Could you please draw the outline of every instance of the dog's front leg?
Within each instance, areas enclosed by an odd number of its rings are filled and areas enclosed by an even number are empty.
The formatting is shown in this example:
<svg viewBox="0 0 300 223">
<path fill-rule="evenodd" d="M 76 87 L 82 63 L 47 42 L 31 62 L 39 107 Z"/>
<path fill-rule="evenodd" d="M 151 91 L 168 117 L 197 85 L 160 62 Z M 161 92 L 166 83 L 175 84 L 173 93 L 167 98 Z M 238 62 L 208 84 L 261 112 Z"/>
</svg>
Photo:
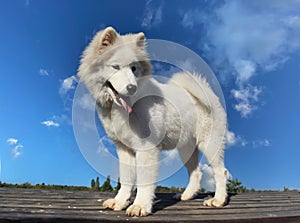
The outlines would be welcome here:
<svg viewBox="0 0 300 223">
<path fill-rule="evenodd" d="M 155 185 L 157 178 L 158 171 L 159 165 L 159 151 L 156 147 L 155 149 L 144 150 L 136 152 L 137 182 L 137 194 L 133 204 L 126 209 L 126 214 L 130 216 L 146 216 L 150 214 L 152 210 L 152 207 L 154 195 Z"/>
<path fill-rule="evenodd" d="M 119 158 L 119 170 L 121 187 L 117 194 L 115 198 L 106 200 L 103 204 L 104 207 L 115 210 L 116 211 L 121 210 L 125 208 L 129 205 L 129 201 L 132 191 L 133 186 L 135 182 L 136 176 L 135 155 L 133 151 L 122 145 L 116 145 L 117 149 L 117 153 Z"/>
</svg>

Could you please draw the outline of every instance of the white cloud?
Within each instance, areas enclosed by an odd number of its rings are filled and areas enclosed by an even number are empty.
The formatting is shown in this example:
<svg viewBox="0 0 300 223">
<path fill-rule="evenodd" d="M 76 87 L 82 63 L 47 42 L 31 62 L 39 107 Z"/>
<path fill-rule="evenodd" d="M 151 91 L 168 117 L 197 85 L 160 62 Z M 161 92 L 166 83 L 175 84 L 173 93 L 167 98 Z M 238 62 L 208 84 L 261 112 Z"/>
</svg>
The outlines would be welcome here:
<svg viewBox="0 0 300 223">
<path fill-rule="evenodd" d="M 283 19 L 283 23 L 284 21 L 286 25 L 290 27 L 300 27 L 300 16 L 295 15 L 293 16 L 288 16 Z"/>
<path fill-rule="evenodd" d="M 77 82 L 78 84 L 78 77 L 77 79 L 76 75 L 72 75 L 74 76 L 71 76 L 63 80 L 59 92 L 61 95 L 65 95 L 66 93 L 72 89 L 74 89 L 76 85 Z"/>
<path fill-rule="evenodd" d="M 89 93 L 85 93 L 87 94 L 84 94 L 77 100 L 76 101 L 79 106 L 84 109 L 87 110 L 93 111 L 95 108 L 95 102 L 91 95 Z"/>
<path fill-rule="evenodd" d="M 25 3 L 24 4 L 26 8 L 30 6 L 30 0 L 25 0 Z"/>
<path fill-rule="evenodd" d="M 109 151 L 108 148 L 109 147 L 113 146 L 113 142 L 106 136 L 102 136 L 99 141 L 99 145 L 97 151 L 97 153 L 101 153 L 101 155 L 107 155 L 111 153 Z"/>
<path fill-rule="evenodd" d="M 289 53 L 300 48 L 300 41 L 298 37 L 300 33 L 300 20 L 297 13 L 300 9 L 300 1 L 292 1 L 287 4 L 279 0 L 275 0 L 268 4 L 263 1 L 251 1 L 243 2 L 236 0 L 228 1 L 215 11 L 217 18 L 215 21 L 210 23 L 207 27 L 207 39 L 213 47 L 209 48 L 210 53 L 221 61 L 228 61 L 232 67 L 240 81 L 246 81 L 255 74 L 258 68 L 268 71 L 272 69 L 276 69 L 282 62 L 285 62 Z M 245 70 L 240 65 L 236 65 L 240 61 L 246 61 Z M 275 4 L 279 7 L 274 7 Z"/>
<path fill-rule="evenodd" d="M 241 87 L 243 88 L 237 90 L 235 89 L 232 90 L 231 93 L 234 98 L 237 102 L 238 103 L 234 105 L 234 107 L 239 113 L 240 111 L 241 116 L 246 118 L 247 117 L 255 110 L 257 109 L 257 104 L 259 100 L 259 96 L 262 92 L 262 89 L 256 86 L 249 85 L 246 87 Z"/>
<path fill-rule="evenodd" d="M 192 65 L 192 61 L 188 59 L 187 59 L 183 61 L 178 61 L 178 64 L 179 68 L 183 69 L 181 70 L 186 70 L 192 73 L 195 72 L 197 72 L 198 69 L 197 68 L 193 63 Z"/>
<path fill-rule="evenodd" d="M 155 3 L 158 3 L 151 0 L 148 0 L 146 3 L 145 9 L 142 21 L 141 26 L 145 28 L 150 28 L 158 26 L 162 21 L 162 10 L 163 4 L 158 5 Z"/>
<path fill-rule="evenodd" d="M 18 139 L 14 138 L 9 138 L 8 140 L 7 138 L 7 143 L 11 146 L 13 147 L 11 151 L 11 152 L 13 156 L 13 158 L 17 158 L 22 155 L 22 152 L 23 146 L 19 141 Z"/>
<path fill-rule="evenodd" d="M 107 147 L 99 146 L 97 150 L 97 153 L 100 153 L 106 155 L 104 154 L 109 154 L 109 149 L 108 151 Z"/>
<path fill-rule="evenodd" d="M 271 146 L 271 142 L 267 139 L 264 139 L 262 140 L 253 141 L 252 143 L 254 148 L 257 147 L 269 147 Z"/>
<path fill-rule="evenodd" d="M 59 127 L 60 125 L 60 124 L 51 120 L 47 120 L 40 123 L 48 127 Z"/>
<path fill-rule="evenodd" d="M 70 116 L 69 118 L 69 116 L 65 114 L 60 114 L 62 115 L 54 115 L 52 118 L 53 122 L 60 124 L 58 125 L 65 124 L 72 125 L 72 121 Z"/>
<path fill-rule="evenodd" d="M 243 147 L 247 145 L 248 143 L 242 136 L 238 135 L 237 135 L 233 132 L 228 130 L 226 136 L 227 142 L 227 146 L 231 147 L 232 146 L 241 146 Z"/>
<path fill-rule="evenodd" d="M 8 140 L 7 138 L 7 143 L 11 145 L 14 145 L 18 143 L 18 139 L 14 138 L 9 138 Z"/>
<path fill-rule="evenodd" d="M 162 76 L 168 78 L 172 76 L 173 74 L 181 71 L 182 70 L 178 68 L 169 64 L 161 63 L 163 62 L 159 62 L 155 61 L 157 62 L 153 62 L 153 69 L 156 77 L 157 76 Z"/>
<path fill-rule="evenodd" d="M 234 67 L 237 72 L 237 80 L 236 78 L 237 83 L 241 85 L 246 82 L 255 74 L 256 68 L 256 64 L 251 61 L 247 60 L 239 60 L 234 63 Z"/>
<path fill-rule="evenodd" d="M 181 25 L 186 28 L 192 29 L 193 28 L 197 25 L 202 25 L 204 20 L 205 20 L 204 15 L 199 9 L 195 9 L 193 10 L 189 10 L 182 14 L 182 18 Z"/>
<path fill-rule="evenodd" d="M 210 165 L 203 163 L 205 164 L 199 164 L 200 168 L 202 172 L 202 176 L 200 186 L 201 184 L 201 188 L 203 188 L 207 191 L 215 191 L 215 183 L 214 174 L 212 169 Z M 227 180 L 230 179 L 232 179 L 232 177 L 231 173 L 227 170 L 227 174 L 226 176 Z"/>
<path fill-rule="evenodd" d="M 228 146 L 232 146 L 236 144 L 238 140 L 238 139 L 235 134 L 234 132 L 228 130 L 226 135 L 227 143 Z"/>
<path fill-rule="evenodd" d="M 23 149 L 23 145 L 21 144 L 19 144 L 15 146 L 12 150 L 12 154 L 14 158 L 16 158 L 20 156 L 21 155 L 22 155 L 21 149 L 22 150 Z"/>
<path fill-rule="evenodd" d="M 73 104 L 73 99 L 75 92 L 75 90 L 79 81 L 79 80 L 76 75 L 74 75 L 69 77 L 64 79 L 65 80 L 60 80 L 61 84 L 59 91 L 58 91 L 64 104 L 65 111 L 69 113 L 68 115 L 70 115 Z M 68 121 L 68 124 L 71 124 L 70 118 L 68 118 L 63 121 Z M 61 123 L 63 122 L 58 122 Z"/>
<path fill-rule="evenodd" d="M 217 4 L 212 4 L 205 10 L 198 8 L 192 9 L 184 13 L 181 13 L 182 17 L 181 23 L 183 27 L 191 29 L 195 32 L 199 31 L 199 46 L 203 50 L 205 57 L 211 60 L 215 71 L 221 75 L 221 79 L 227 81 L 233 77 L 238 85 L 238 91 L 245 91 L 245 86 L 252 80 L 252 76 L 275 70 L 287 61 L 292 53 L 296 52 L 300 47 L 300 18 L 299 14 L 300 8 L 300 0 L 291 0 L 288 4 L 284 1 L 278 0 L 268 0 L 262 1 L 258 0 L 248 1 L 230 0 L 225 0 L 224 3 Z M 259 107 L 245 100 L 239 102 L 234 108 L 241 112 L 242 117 L 246 117 Z"/>
<path fill-rule="evenodd" d="M 49 72 L 45 69 L 40 69 L 39 71 L 39 75 L 44 76 L 49 76 Z"/>
<path fill-rule="evenodd" d="M 242 137 L 243 136 L 237 135 L 233 132 L 228 130 L 227 133 L 226 137 L 227 139 L 227 146 L 231 147 L 232 146 L 240 146 L 245 147 L 243 146 L 250 145 L 251 147 L 251 143 L 253 148 L 260 147 L 270 147 L 271 145 L 271 144 L 270 140 L 266 139 L 261 140 L 257 140 L 251 141 L 248 143 L 249 142 Z"/>
<path fill-rule="evenodd" d="M 179 159 L 180 159 L 179 154 L 177 149 L 173 149 L 171 150 L 166 150 L 162 151 L 162 162 L 167 165 L 170 165 L 174 160 Z"/>
<path fill-rule="evenodd" d="M 199 165 L 202 172 L 202 176 L 200 186 L 201 184 L 201 188 L 203 188 L 207 191 L 215 191 L 215 181 L 213 172 L 212 168 L 208 165 L 206 164 Z"/>
</svg>

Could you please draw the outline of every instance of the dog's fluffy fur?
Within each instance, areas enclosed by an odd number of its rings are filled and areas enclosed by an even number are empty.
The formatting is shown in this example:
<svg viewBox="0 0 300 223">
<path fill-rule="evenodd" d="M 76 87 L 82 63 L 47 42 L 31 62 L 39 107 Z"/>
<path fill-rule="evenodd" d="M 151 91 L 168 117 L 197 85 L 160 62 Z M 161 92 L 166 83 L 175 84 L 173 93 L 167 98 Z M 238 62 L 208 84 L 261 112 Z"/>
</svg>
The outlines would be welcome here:
<svg viewBox="0 0 300 223">
<path fill-rule="evenodd" d="M 219 100 L 205 80 L 199 75 L 183 72 L 174 74 L 168 82 L 160 82 L 151 76 L 151 66 L 147 56 L 144 33 L 122 35 L 118 34 L 111 26 L 97 33 L 82 55 L 81 62 L 78 72 L 80 79 L 86 86 L 95 100 L 99 117 L 107 134 L 115 142 L 120 164 L 119 170 L 121 187 L 115 198 L 106 200 L 103 205 L 108 208 L 115 210 L 121 210 L 127 207 L 126 214 L 130 216 L 145 216 L 151 213 L 156 180 L 159 166 L 159 151 L 176 147 L 189 173 L 189 184 L 179 199 L 184 200 L 192 199 L 200 188 L 201 173 L 199 168 L 198 159 L 199 151 L 203 152 L 212 167 L 216 183 L 216 192 L 214 197 L 204 202 L 206 206 L 220 207 L 224 205 L 227 197 L 226 186 L 226 170 L 224 166 L 224 157 L 225 135 L 227 128 L 226 113 Z M 135 184 L 137 185 L 137 194 L 133 204 L 128 207 L 132 189 Z"/>
</svg>

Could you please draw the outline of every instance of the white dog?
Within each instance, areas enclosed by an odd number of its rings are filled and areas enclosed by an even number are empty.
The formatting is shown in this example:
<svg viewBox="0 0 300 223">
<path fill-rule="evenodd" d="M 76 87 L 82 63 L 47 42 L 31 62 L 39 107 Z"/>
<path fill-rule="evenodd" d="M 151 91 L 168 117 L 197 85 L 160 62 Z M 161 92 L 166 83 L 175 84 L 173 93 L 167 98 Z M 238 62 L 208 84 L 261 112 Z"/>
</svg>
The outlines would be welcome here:
<svg viewBox="0 0 300 223">
<path fill-rule="evenodd" d="M 225 136 L 227 129 L 226 113 L 219 100 L 205 80 L 198 75 L 183 72 L 175 74 L 167 81 L 159 81 L 151 76 L 151 67 L 146 50 L 144 33 L 122 35 L 118 34 L 111 26 L 97 33 L 83 54 L 78 72 L 80 79 L 86 86 L 95 100 L 99 117 L 107 134 L 115 142 L 120 164 L 119 170 L 121 187 L 115 198 L 107 200 L 103 203 L 104 207 L 116 210 L 121 210 L 127 207 L 126 214 L 130 216 L 147 216 L 152 210 L 155 186 L 159 167 L 159 154 L 160 150 L 177 148 L 189 174 L 189 183 L 180 198 L 184 200 L 192 199 L 197 193 L 200 187 L 201 174 L 198 162 L 199 151 L 203 152 L 212 167 L 216 183 L 216 192 L 214 198 L 204 201 L 204 205 L 216 207 L 224 206 L 227 198 L 226 185 L 226 170 L 224 166 L 224 156 Z M 135 184 L 137 185 L 137 195 L 132 205 L 128 207 L 132 190 Z"/>
</svg>

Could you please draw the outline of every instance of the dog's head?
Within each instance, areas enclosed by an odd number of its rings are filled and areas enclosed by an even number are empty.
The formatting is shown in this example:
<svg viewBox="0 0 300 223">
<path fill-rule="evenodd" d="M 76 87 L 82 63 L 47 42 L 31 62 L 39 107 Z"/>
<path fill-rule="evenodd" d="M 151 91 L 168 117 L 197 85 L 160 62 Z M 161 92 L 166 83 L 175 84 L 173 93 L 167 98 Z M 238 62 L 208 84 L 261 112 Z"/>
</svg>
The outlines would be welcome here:
<svg viewBox="0 0 300 223">
<path fill-rule="evenodd" d="M 84 82 L 94 98 L 102 107 L 109 107 L 113 102 L 122 107 L 129 112 L 132 110 L 126 101 L 127 98 L 135 94 L 138 90 L 138 79 L 143 76 L 150 75 L 151 71 L 151 66 L 148 60 L 148 56 L 145 48 L 146 43 L 144 33 L 122 35 L 118 34 L 112 27 L 109 27 L 97 33 L 89 45 L 85 50 L 82 56 L 81 63 L 78 71 L 78 75 L 83 82 Z"/>
</svg>

